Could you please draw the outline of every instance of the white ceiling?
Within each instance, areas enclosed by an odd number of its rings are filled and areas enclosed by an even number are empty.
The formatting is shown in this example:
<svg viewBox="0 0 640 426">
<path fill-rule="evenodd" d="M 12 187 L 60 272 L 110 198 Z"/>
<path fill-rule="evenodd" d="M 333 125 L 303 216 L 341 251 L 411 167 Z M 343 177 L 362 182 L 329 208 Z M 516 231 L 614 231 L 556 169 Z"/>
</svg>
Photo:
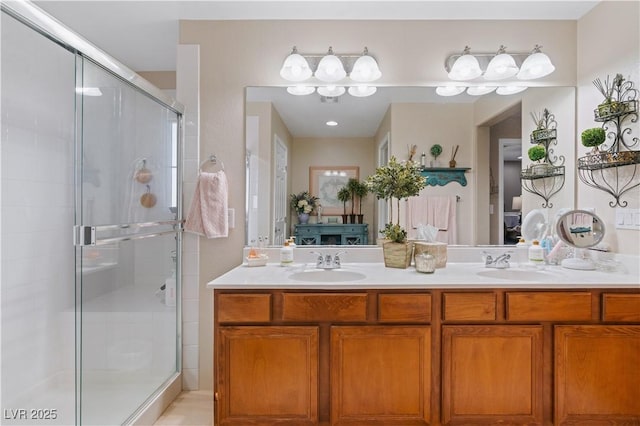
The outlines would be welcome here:
<svg viewBox="0 0 640 426">
<path fill-rule="evenodd" d="M 567 1 L 552 0 L 544 1 L 515 0 L 499 1 L 415 1 L 327 0 L 323 1 L 293 0 L 273 1 L 269 0 L 187 1 L 168 0 L 164 1 L 88 0 L 58 1 L 41 0 L 33 2 L 63 23 L 135 71 L 166 71 L 175 70 L 179 20 L 298 19 L 377 19 L 389 20 L 508 19 L 577 20 L 596 5 L 598 1 L 571 0 Z"/>
</svg>

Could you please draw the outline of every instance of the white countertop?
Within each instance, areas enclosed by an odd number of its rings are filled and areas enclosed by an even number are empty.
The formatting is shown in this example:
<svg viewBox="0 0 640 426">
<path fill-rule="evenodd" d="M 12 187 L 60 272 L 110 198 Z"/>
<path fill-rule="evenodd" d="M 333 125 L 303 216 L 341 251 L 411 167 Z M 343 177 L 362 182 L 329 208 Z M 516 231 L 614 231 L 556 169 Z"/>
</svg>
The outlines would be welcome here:
<svg viewBox="0 0 640 426">
<path fill-rule="evenodd" d="M 448 262 L 445 268 L 436 269 L 435 274 L 418 273 L 412 265 L 406 269 L 386 268 L 382 262 L 362 262 L 344 263 L 339 270 L 318 271 L 314 264 L 299 262 L 285 268 L 277 263 L 269 263 L 265 266 L 257 267 L 239 266 L 208 283 L 208 288 L 215 289 L 320 289 L 324 290 L 373 289 L 413 289 L 444 288 L 451 289 L 512 288 L 567 289 L 592 288 L 633 288 L 640 289 L 640 281 L 637 271 L 612 272 L 571 270 L 557 266 L 547 266 L 542 269 L 536 269 L 532 266 L 513 267 L 506 269 L 486 268 L 482 263 L 460 262 Z M 292 279 L 290 275 L 306 271 L 317 271 L 312 281 L 303 281 Z M 339 277 L 345 275 L 341 271 L 363 275 L 360 279 L 345 281 L 333 281 L 336 271 Z"/>
</svg>

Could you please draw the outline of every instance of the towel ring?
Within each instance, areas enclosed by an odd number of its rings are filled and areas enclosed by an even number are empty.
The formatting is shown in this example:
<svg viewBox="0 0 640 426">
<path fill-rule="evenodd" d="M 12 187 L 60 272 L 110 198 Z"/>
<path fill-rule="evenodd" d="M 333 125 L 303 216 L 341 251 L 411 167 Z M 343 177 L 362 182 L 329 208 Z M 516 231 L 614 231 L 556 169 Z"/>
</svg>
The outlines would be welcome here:
<svg viewBox="0 0 640 426">
<path fill-rule="evenodd" d="M 210 155 L 208 159 L 204 161 L 200 164 L 199 169 L 202 172 L 205 165 L 209 164 L 214 166 L 218 164 L 218 160 L 216 156 L 217 155 Z M 223 161 L 219 161 L 221 169 L 223 172 L 225 170 Z"/>
</svg>

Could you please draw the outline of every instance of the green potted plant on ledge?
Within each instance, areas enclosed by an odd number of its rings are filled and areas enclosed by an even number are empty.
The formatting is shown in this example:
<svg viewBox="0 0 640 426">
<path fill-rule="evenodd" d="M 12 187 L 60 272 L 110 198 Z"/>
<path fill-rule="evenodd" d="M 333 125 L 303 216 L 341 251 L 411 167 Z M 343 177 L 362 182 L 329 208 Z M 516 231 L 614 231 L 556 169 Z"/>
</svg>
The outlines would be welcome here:
<svg viewBox="0 0 640 426">
<path fill-rule="evenodd" d="M 368 192 L 368 188 L 365 183 L 357 181 L 357 183 L 353 188 L 355 196 L 358 200 L 359 205 L 357 217 L 357 223 L 362 225 L 363 221 L 362 204 L 363 199 L 367 196 Z"/>
<path fill-rule="evenodd" d="M 400 200 L 415 196 L 426 186 L 426 182 L 420 171 L 420 165 L 411 161 L 399 162 L 392 156 L 387 165 L 378 167 L 375 173 L 367 178 L 365 182 L 367 187 L 378 199 L 391 200 L 395 198 L 397 202 L 397 222 L 393 225 L 393 202 L 390 211 L 392 221 L 385 226 L 384 235 L 388 241 L 383 244 L 385 267 L 407 268 L 411 262 L 412 244 L 407 243 L 407 233 L 400 225 L 399 215 L 400 211 Z"/>
<path fill-rule="evenodd" d="M 550 166 L 547 162 L 540 162 L 546 158 L 546 148 L 542 145 L 536 145 L 528 149 L 528 156 L 531 161 L 535 162 L 535 164 L 530 165 L 531 172 L 534 174 L 541 175 L 545 174 Z"/>
<path fill-rule="evenodd" d="M 581 141 L 583 146 L 590 148 L 592 148 L 590 154 L 600 154 L 599 146 L 605 142 L 606 138 L 606 134 L 603 128 L 599 127 L 594 128 L 590 128 L 585 130 L 581 133 Z"/>
<path fill-rule="evenodd" d="M 343 225 L 348 223 L 347 218 L 348 216 L 346 210 L 346 203 L 350 200 L 351 196 L 349 189 L 345 186 L 340 189 L 337 193 L 337 199 L 343 203 L 343 208 L 342 221 Z"/>
</svg>

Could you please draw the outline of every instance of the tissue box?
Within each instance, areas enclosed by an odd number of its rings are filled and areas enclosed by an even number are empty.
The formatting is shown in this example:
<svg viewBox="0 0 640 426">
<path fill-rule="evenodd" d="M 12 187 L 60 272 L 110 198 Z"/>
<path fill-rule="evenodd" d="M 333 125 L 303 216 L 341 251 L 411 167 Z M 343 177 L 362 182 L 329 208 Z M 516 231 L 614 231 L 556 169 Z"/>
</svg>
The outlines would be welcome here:
<svg viewBox="0 0 640 426">
<path fill-rule="evenodd" d="M 439 242 L 434 242 L 414 241 L 414 256 L 421 253 L 428 253 L 435 257 L 436 261 L 436 268 L 442 268 L 446 267 L 447 257 L 447 244 Z"/>
</svg>

